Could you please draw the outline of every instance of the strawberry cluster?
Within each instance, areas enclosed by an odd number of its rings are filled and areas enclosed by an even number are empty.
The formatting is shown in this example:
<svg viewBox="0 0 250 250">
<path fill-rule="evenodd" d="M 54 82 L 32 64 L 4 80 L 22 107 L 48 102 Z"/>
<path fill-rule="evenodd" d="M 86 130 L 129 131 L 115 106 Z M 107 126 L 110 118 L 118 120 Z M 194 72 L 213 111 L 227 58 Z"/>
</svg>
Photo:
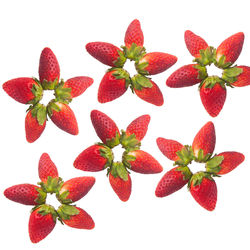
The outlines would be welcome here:
<svg viewBox="0 0 250 250">
<path fill-rule="evenodd" d="M 187 184 L 191 194 L 198 204 L 199 204 L 204 208 L 210 211 L 214 210 L 217 202 L 217 187 L 213 177 L 215 177 L 229 173 L 244 161 L 244 155 L 240 153 L 231 151 L 213 155 L 216 139 L 214 126 L 212 122 L 207 122 L 200 130 L 195 137 L 192 146 L 184 146 L 179 142 L 162 138 L 157 138 L 157 143 L 160 150 L 166 157 L 174 162 L 175 167 L 166 173 L 159 182 L 155 192 L 157 197 L 165 197 L 179 190 Z M 188 166 L 193 161 L 205 164 L 206 170 L 204 171 L 200 171 L 194 174 L 191 171 Z"/>
<path fill-rule="evenodd" d="M 123 95 L 130 86 L 132 92 L 145 101 L 158 106 L 162 105 L 164 101 L 163 96 L 159 88 L 147 75 L 154 75 L 163 72 L 176 63 L 177 59 L 175 56 L 165 53 L 157 52 L 147 53 L 143 46 L 144 42 L 144 38 L 139 21 L 134 19 L 128 27 L 125 36 L 124 43 L 125 41 L 125 46 L 121 46 L 122 50 L 114 45 L 106 42 L 92 42 L 87 44 L 86 47 L 88 53 L 101 62 L 111 67 L 104 76 L 101 81 L 98 92 L 98 101 L 101 103 L 109 102 Z M 135 67 L 138 73 L 132 77 L 130 75 L 123 67 L 127 59 L 135 62 Z"/>
<path fill-rule="evenodd" d="M 95 172 L 107 169 L 107 172 L 111 186 L 115 192 L 122 201 L 126 201 L 129 199 L 131 192 L 132 184 L 129 170 L 139 173 L 146 174 L 153 174 L 162 172 L 162 166 L 148 153 L 141 150 L 140 151 L 141 141 L 146 134 L 150 120 L 150 115 L 144 115 L 137 118 L 131 122 L 125 131 L 121 130 L 121 133 L 113 120 L 105 114 L 94 109 L 91 113 L 91 117 L 92 123 L 99 138 L 101 139 L 102 143 L 98 143 L 87 148 L 74 160 L 74 167 L 81 170 Z M 115 162 L 112 150 L 116 145 L 121 145 L 124 149 L 124 151 L 121 162 Z"/>
<path fill-rule="evenodd" d="M 240 55 L 243 46 L 244 38 L 244 34 L 240 32 L 233 35 L 222 42 L 217 49 L 214 48 L 208 45 L 205 40 L 188 30 L 185 33 L 185 41 L 187 48 L 191 54 L 191 55 L 195 57 L 194 64 L 185 65 L 177 70 L 167 79 L 166 83 L 168 87 L 177 88 L 191 86 L 200 83 L 199 87 L 200 97 L 203 105 L 210 116 L 215 117 L 219 114 L 222 109 L 226 99 L 226 86 L 233 87 L 242 87 L 250 84 L 250 67 L 233 65 Z M 206 66 L 209 66 L 213 64 L 214 65 L 223 71 L 222 76 L 208 76 Z"/>
<path fill-rule="evenodd" d="M 78 126 L 76 118 L 73 111 L 71 109 L 68 104 L 72 101 L 72 99 L 82 94 L 93 82 L 92 78 L 82 76 L 69 79 L 65 82 L 62 78 L 60 81 L 60 68 L 56 57 L 50 48 L 46 48 L 41 52 L 39 67 L 39 79 L 23 77 L 10 80 L 3 84 L 3 88 L 8 95 L 17 101 L 21 103 L 30 105 L 27 111 L 25 122 L 26 140 L 31 143 L 37 140 L 43 132 L 45 128 L 48 115 L 56 126 L 70 134 L 74 135 L 78 135 Z M 47 106 L 40 103 L 40 102 L 43 97 L 43 90 L 53 90 L 55 98 L 50 101 Z"/>
<path fill-rule="evenodd" d="M 73 178 L 65 182 L 59 177 L 57 169 L 55 165 L 50 158 L 48 154 L 44 153 L 41 157 L 39 163 L 39 177 L 41 180 L 38 185 L 26 184 L 15 185 L 5 190 L 4 195 L 11 200 L 26 205 L 33 205 L 34 207 L 31 212 L 29 223 L 29 234 L 31 242 L 37 243 L 45 238 L 55 227 L 57 219 L 62 223 L 74 228 L 83 229 L 93 229 L 95 225 L 93 220 L 87 212 L 80 208 L 71 204 L 79 200 L 86 195 L 95 183 L 95 177 L 79 177 Z M 56 194 L 56 196 L 61 205 L 57 210 L 52 206 L 46 203 L 47 194 Z"/>
</svg>

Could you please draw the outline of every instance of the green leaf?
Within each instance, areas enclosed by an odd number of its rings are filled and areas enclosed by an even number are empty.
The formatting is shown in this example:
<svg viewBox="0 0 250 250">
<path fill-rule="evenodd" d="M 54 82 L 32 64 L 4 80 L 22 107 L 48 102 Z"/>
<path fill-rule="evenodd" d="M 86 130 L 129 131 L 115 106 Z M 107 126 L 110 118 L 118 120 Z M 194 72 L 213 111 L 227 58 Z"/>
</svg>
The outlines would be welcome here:
<svg viewBox="0 0 250 250">
<path fill-rule="evenodd" d="M 222 156 L 215 156 L 209 160 L 206 164 L 206 168 L 207 172 L 216 173 L 218 173 L 219 172 L 221 168 L 220 166 L 224 159 L 224 157 Z"/>
<path fill-rule="evenodd" d="M 62 206 L 61 204 L 61 208 L 63 212 L 63 213 L 71 216 L 79 214 L 79 210 L 74 206 L 63 204 Z"/>
<path fill-rule="evenodd" d="M 125 181 L 129 180 L 128 179 L 128 173 L 126 169 L 122 163 L 120 164 L 118 164 L 117 169 L 117 173 L 119 177 Z"/>
</svg>

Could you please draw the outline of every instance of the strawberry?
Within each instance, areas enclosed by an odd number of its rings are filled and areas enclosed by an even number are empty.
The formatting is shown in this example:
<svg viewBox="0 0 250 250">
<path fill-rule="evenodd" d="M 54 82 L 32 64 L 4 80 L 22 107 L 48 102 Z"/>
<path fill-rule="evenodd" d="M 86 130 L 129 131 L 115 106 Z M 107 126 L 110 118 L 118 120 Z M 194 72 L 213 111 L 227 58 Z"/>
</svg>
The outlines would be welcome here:
<svg viewBox="0 0 250 250">
<path fill-rule="evenodd" d="M 157 137 L 157 143 L 158 147 L 163 154 L 169 159 L 175 161 L 176 161 L 180 158 L 176 155 L 176 152 L 180 151 L 183 147 L 183 145 L 182 144 L 178 142 L 173 140 L 169 140 L 164 138 L 159 137 L 158 139 Z"/>
<path fill-rule="evenodd" d="M 125 202 L 126 201 L 129 199 L 131 192 L 132 186 L 131 179 L 129 174 L 126 176 L 128 176 L 126 181 L 121 178 L 118 176 L 114 177 L 110 171 L 109 176 L 109 181 L 111 185 L 112 188 L 120 199 L 120 200 Z"/>
<path fill-rule="evenodd" d="M 215 182 L 211 176 L 210 175 L 203 172 L 201 172 L 194 174 L 191 179 L 189 187 L 191 194 L 196 201 L 198 203 L 204 208 L 210 211 L 214 210 L 216 205 L 217 199 L 217 187 Z"/>
<path fill-rule="evenodd" d="M 89 171 L 94 172 L 104 170 L 106 166 L 110 165 L 112 163 L 113 159 L 113 154 L 111 150 L 107 147 L 103 145 L 93 145 L 84 150 L 83 152 L 78 155 L 73 164 L 75 168 L 85 171 Z"/>
<path fill-rule="evenodd" d="M 87 212 L 82 209 L 78 207 L 75 207 L 75 208 L 78 212 L 77 214 L 73 215 L 67 217 L 62 219 L 63 222 L 67 225 L 74 228 L 81 229 L 89 229 L 89 230 L 94 228 L 95 226 L 95 224 L 92 218 Z M 59 208 L 59 213 L 62 208 L 60 206 Z"/>
<path fill-rule="evenodd" d="M 187 87 L 192 86 L 200 82 L 207 77 L 207 73 L 206 68 L 196 64 L 190 64 L 182 67 L 177 70 L 170 75 L 166 82 L 166 84 L 168 87 L 175 88 Z"/>
<path fill-rule="evenodd" d="M 6 189 L 4 192 L 5 197 L 15 202 L 17 202 L 26 205 L 37 205 L 45 202 L 46 198 L 46 193 L 43 192 L 38 186 L 30 184 L 18 184 L 20 185 L 15 185 L 11 187 Z"/>
<path fill-rule="evenodd" d="M 193 31 L 188 30 L 186 32 L 185 30 L 185 35 L 184 35 L 186 46 L 192 56 L 196 57 L 200 57 L 200 50 L 205 50 L 208 46 L 208 45 L 204 39 L 197 35 L 192 32 Z"/>
<path fill-rule="evenodd" d="M 161 91 L 157 85 L 151 80 L 150 79 L 151 87 L 146 87 L 134 88 L 134 91 L 137 96 L 143 100 L 150 103 L 155 105 L 158 106 L 162 106 L 164 102 L 163 96 Z"/>
<path fill-rule="evenodd" d="M 45 89 L 54 89 L 54 81 L 56 85 L 57 84 L 60 78 L 60 69 L 59 64 L 56 57 L 50 48 L 44 48 L 42 52 L 40 57 L 39 68 L 39 75 L 40 81 Z"/>
<path fill-rule="evenodd" d="M 137 45 L 142 47 L 144 43 L 144 38 L 143 33 L 141 29 L 141 26 L 139 20 L 136 19 L 131 22 L 126 31 L 125 36 L 124 43 L 125 41 L 125 46 L 129 48 L 133 43 Z"/>
<path fill-rule="evenodd" d="M 40 178 L 42 182 L 46 183 L 49 176 L 53 178 L 57 178 L 59 177 L 57 168 L 53 161 L 52 161 L 50 157 L 47 153 L 43 153 L 40 158 L 39 163 L 38 170 L 39 174 L 39 178 Z"/>
<path fill-rule="evenodd" d="M 45 204 L 40 206 L 33 211 L 30 216 L 29 223 L 29 233 L 30 239 L 33 243 L 37 243 L 42 240 L 49 235 L 54 228 L 56 224 L 56 213 L 53 207 Z"/>
<path fill-rule="evenodd" d="M 220 168 L 219 172 L 216 173 L 220 175 L 226 174 L 232 171 L 233 170 L 244 161 L 245 158 L 243 154 L 236 152 L 224 152 L 217 155 L 218 156 L 223 156 L 223 160 L 221 164 L 220 163 Z"/>
<path fill-rule="evenodd" d="M 128 126 L 126 130 L 126 134 L 129 135 L 130 135 L 134 134 L 137 140 L 141 141 L 144 137 L 146 134 L 148 129 L 148 125 L 150 121 L 150 116 L 148 115 L 142 115 L 131 122 Z"/>
<path fill-rule="evenodd" d="M 91 113 L 91 120 L 96 132 L 98 136 L 102 141 L 103 143 L 112 148 L 120 143 L 119 141 L 120 133 L 118 128 L 114 121 L 109 117 L 105 114 L 97 110 L 93 110 Z"/>
<path fill-rule="evenodd" d="M 105 64 L 112 67 L 122 67 L 126 61 L 126 59 L 123 54 L 122 50 L 119 49 L 119 48 L 112 44 L 104 42 L 91 42 L 86 45 L 86 49 L 91 56 L 92 56 L 104 64 Z"/>
<path fill-rule="evenodd" d="M 21 77 L 23 78 L 18 78 L 10 80 L 4 83 L 3 86 L 4 91 L 11 97 L 17 101 L 24 104 L 34 104 L 40 101 L 42 97 L 43 93 L 43 91 L 41 85 L 37 83 L 34 79 L 25 77 Z"/>
<path fill-rule="evenodd" d="M 216 59 L 219 67 L 225 68 L 226 67 L 234 63 L 238 58 L 241 52 L 243 46 L 244 40 L 244 34 L 242 31 L 231 36 L 222 42 L 219 46 L 216 51 Z"/>
<path fill-rule="evenodd" d="M 62 203 L 70 203 L 75 202 L 79 200 L 87 194 L 94 184 L 95 182 L 95 178 L 93 177 L 76 177 L 64 182 L 59 191 L 58 198 Z"/>
<path fill-rule="evenodd" d="M 43 132 L 45 128 L 46 124 L 47 114 L 46 107 L 43 105 L 38 103 L 38 104 L 31 108 L 28 112 L 25 118 L 25 126 L 26 138 L 29 143 L 31 143 L 37 140 Z"/>
<path fill-rule="evenodd" d="M 155 191 L 155 195 L 158 197 L 164 197 L 169 195 L 177 191 L 187 184 L 192 175 L 192 174 L 188 167 L 183 167 L 177 166 L 179 167 L 176 167 L 167 172 L 162 178 L 158 184 Z"/>
<path fill-rule="evenodd" d="M 144 174 L 153 174 L 162 172 L 163 169 L 159 162 L 149 154 L 146 152 L 141 150 L 137 150 L 128 153 L 124 155 L 125 161 L 127 161 L 130 165 L 132 171 Z"/>
<path fill-rule="evenodd" d="M 215 77 L 209 77 L 203 82 L 201 87 L 200 88 L 200 97 L 203 105 L 206 110 L 209 114 L 210 116 L 215 117 L 219 114 L 223 107 L 226 99 L 226 88 L 224 83 L 219 77 L 213 76 Z"/>
<path fill-rule="evenodd" d="M 68 79 L 64 84 L 64 87 L 67 88 L 71 88 L 71 93 L 70 91 L 71 97 L 71 98 L 75 98 L 75 97 L 79 96 L 84 93 L 87 88 L 93 84 L 93 79 L 89 77 L 81 76 L 77 77 L 76 77 Z"/>
<path fill-rule="evenodd" d="M 214 124 L 211 122 L 207 122 L 199 131 L 196 135 L 193 141 L 192 146 L 193 151 L 195 156 L 198 157 L 199 155 L 200 154 L 204 156 L 204 157 L 208 154 L 212 154 L 214 150 L 215 146 L 216 138 Z"/>
<path fill-rule="evenodd" d="M 250 85 L 250 67 L 246 66 L 238 66 L 235 68 L 239 68 L 243 70 L 243 72 L 237 77 L 236 81 L 230 84 L 236 87 L 242 87 Z"/>
<path fill-rule="evenodd" d="M 100 103 L 104 103 L 112 101 L 123 95 L 126 91 L 128 87 L 130 80 L 130 78 L 128 72 L 122 69 L 118 68 L 108 71 L 103 77 L 99 86 L 98 93 L 98 100 Z"/>
<path fill-rule="evenodd" d="M 177 59 L 178 58 L 174 56 L 166 53 L 156 52 L 151 52 L 153 53 L 148 53 L 141 58 L 136 64 L 136 68 L 139 74 L 140 73 L 146 75 L 151 75 L 158 74 L 165 71 L 166 70 L 176 63 Z"/>
<path fill-rule="evenodd" d="M 68 105 L 60 102 L 57 102 L 51 101 L 48 107 L 48 113 L 51 119 L 56 126 L 64 131 L 73 135 L 77 135 L 79 131 L 78 130 L 78 126 L 76 118 L 73 111 L 71 109 Z"/>
</svg>

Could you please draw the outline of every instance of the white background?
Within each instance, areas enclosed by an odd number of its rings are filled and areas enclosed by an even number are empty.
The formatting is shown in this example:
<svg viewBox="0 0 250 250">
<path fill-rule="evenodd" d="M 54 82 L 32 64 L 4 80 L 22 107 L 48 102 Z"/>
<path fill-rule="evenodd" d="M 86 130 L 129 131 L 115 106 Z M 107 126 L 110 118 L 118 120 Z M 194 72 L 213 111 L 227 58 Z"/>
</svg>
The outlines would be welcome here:
<svg viewBox="0 0 250 250">
<path fill-rule="evenodd" d="M 216 47 L 226 38 L 235 33 L 241 31 L 245 32 L 245 42 L 242 53 L 237 61 L 238 65 L 249 65 L 250 51 L 249 12 L 248 1 L 239 0 L 235 1 L 127 1 L 10 1 L 0 1 L 0 80 L 1 84 L 10 79 L 25 76 L 38 76 L 38 64 L 41 51 L 46 46 L 50 47 L 57 56 L 61 69 L 61 76 L 65 79 L 75 76 L 84 75 L 94 78 L 94 84 L 81 96 L 77 98 L 70 104 L 78 120 L 80 132 L 78 136 L 72 136 L 60 130 L 50 121 L 40 139 L 31 145 L 25 141 L 24 122 L 26 106 L 16 102 L 0 89 L 1 120 L 0 124 L 1 158 L 0 190 L 1 236 L 1 248 L 13 250 L 24 246 L 26 250 L 33 249 L 107 249 L 172 249 L 249 249 L 250 206 L 249 197 L 249 144 L 250 136 L 249 127 L 250 87 L 229 89 L 227 99 L 221 114 L 213 120 L 202 106 L 196 86 L 179 89 L 166 88 L 165 82 L 168 76 L 182 65 L 191 63 L 192 57 L 186 49 L 183 36 L 186 29 L 190 29 L 204 38 L 211 45 Z M 97 109 L 103 111 L 115 120 L 120 129 L 125 128 L 136 117 L 148 113 L 152 118 L 147 135 L 142 144 L 142 149 L 152 154 L 163 166 L 165 172 L 155 175 L 143 175 L 132 173 L 133 189 L 129 202 L 124 203 L 119 200 L 112 190 L 104 172 L 97 173 L 83 172 L 73 167 L 73 161 L 82 150 L 98 141 L 89 117 L 91 109 Z M 190 144 L 198 130 L 210 119 L 214 122 L 217 135 L 216 152 L 236 150 L 245 154 L 246 160 L 233 172 L 216 180 L 218 188 L 218 202 L 215 211 L 209 212 L 200 207 L 193 199 L 186 188 L 168 197 L 161 199 L 155 197 L 154 193 L 156 185 L 164 173 L 172 167 L 172 162 L 162 155 L 158 149 L 155 140 L 159 136 L 180 141 L 184 144 Z M 165 103 L 163 107 L 156 107 L 141 100 L 128 90 L 124 96 L 108 104 L 98 104 L 97 99 L 97 91 L 99 83 L 107 67 L 90 56 L 85 49 L 85 44 L 92 41 L 101 41 L 110 42 L 118 46 L 123 44 L 124 34 L 129 23 L 136 18 L 140 20 L 144 34 L 147 52 L 160 51 L 178 56 L 178 62 L 170 69 L 159 75 L 153 76 L 153 80 L 159 85 L 164 95 Z M 28 223 L 30 207 L 9 201 L 2 195 L 6 187 L 22 183 L 36 183 L 38 179 L 38 159 L 43 152 L 49 153 L 59 170 L 60 176 L 65 180 L 79 176 L 95 176 L 97 180 L 91 192 L 76 204 L 85 209 L 95 219 L 96 227 L 91 231 L 74 229 L 58 223 L 54 230 L 46 239 L 35 245 L 30 242 L 28 234 Z M 204 166 L 194 166 L 192 170 L 201 170 Z"/>
</svg>

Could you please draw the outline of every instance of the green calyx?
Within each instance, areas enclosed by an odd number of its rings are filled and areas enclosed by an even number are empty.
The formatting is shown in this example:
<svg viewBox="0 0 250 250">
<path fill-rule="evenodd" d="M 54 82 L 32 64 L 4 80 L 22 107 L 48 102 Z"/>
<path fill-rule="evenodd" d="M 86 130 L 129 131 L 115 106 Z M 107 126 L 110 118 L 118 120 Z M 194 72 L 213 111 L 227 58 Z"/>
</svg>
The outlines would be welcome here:
<svg viewBox="0 0 250 250">
<path fill-rule="evenodd" d="M 149 75 L 149 72 L 144 68 L 148 68 L 146 67 L 150 64 L 149 63 L 145 61 L 146 62 L 141 62 L 141 64 L 138 60 L 135 64 L 136 69 L 139 74 L 145 75 Z"/>
<path fill-rule="evenodd" d="M 199 156 L 195 157 L 195 161 L 199 163 L 204 163 L 208 161 L 211 157 L 211 154 L 207 153 L 209 154 L 204 155 L 204 153 L 203 149 L 199 149 L 198 154 L 198 155 Z"/>
<path fill-rule="evenodd" d="M 113 162 L 112 167 L 109 169 L 108 174 L 111 173 L 113 177 L 118 178 L 116 177 L 120 177 L 122 180 L 127 181 L 128 179 L 128 175 L 129 173 L 125 165 L 121 162 Z"/>
<path fill-rule="evenodd" d="M 117 53 L 118 51 L 119 57 L 113 62 L 115 66 L 121 68 L 119 67 L 123 67 L 127 59 L 122 51 L 118 50 Z"/>
<path fill-rule="evenodd" d="M 192 67 L 198 70 L 198 79 L 199 79 L 203 80 L 207 78 L 208 76 L 207 72 L 206 67 L 199 65 L 201 64 L 197 64 Z"/>
<path fill-rule="evenodd" d="M 105 145 L 109 147 L 110 148 L 112 148 L 120 144 L 120 136 L 119 132 L 116 132 L 115 138 L 114 136 L 112 139 L 107 139 L 105 143 Z"/>
<path fill-rule="evenodd" d="M 51 100 L 47 106 L 47 112 L 50 118 L 52 116 L 53 112 L 53 111 L 60 112 L 61 110 L 61 109 L 57 104 L 56 102 L 58 101 L 54 99 L 52 100 Z M 59 101 L 62 103 L 68 104 L 67 103 L 67 102 Z"/>
<path fill-rule="evenodd" d="M 31 113 L 32 117 L 36 118 L 39 124 L 40 125 L 42 126 L 47 119 L 47 112 L 46 108 L 43 104 L 37 103 L 34 107 L 32 104 L 26 112 L 31 111 Z"/>
<path fill-rule="evenodd" d="M 34 96 L 35 97 L 26 104 L 29 104 L 36 105 L 41 100 L 43 96 L 43 89 L 40 83 L 37 79 L 33 78 L 33 80 L 38 84 L 33 84 L 31 91 Z"/>
<path fill-rule="evenodd" d="M 231 68 L 224 69 L 222 76 L 222 79 L 226 82 L 228 83 L 226 84 L 231 84 L 235 82 L 235 80 L 236 82 L 238 77 L 243 71 L 243 69 L 242 68 L 238 68 L 236 65 L 235 67 L 231 67 Z"/>
<path fill-rule="evenodd" d="M 202 81 L 199 87 L 200 88 L 204 85 L 205 88 L 212 88 L 216 85 L 214 84 L 220 84 L 221 87 L 225 88 L 225 81 L 219 77 L 217 76 L 211 76 L 207 77 L 204 81 Z"/>
<path fill-rule="evenodd" d="M 190 170 L 189 167 L 185 166 L 179 166 L 181 167 L 177 167 L 175 170 L 175 171 L 179 171 L 182 172 L 183 178 L 183 180 L 190 180 L 193 174 Z"/>
<path fill-rule="evenodd" d="M 63 220 L 67 220 L 71 219 L 71 216 L 74 216 L 79 214 L 79 210 L 74 206 L 65 204 L 63 204 L 57 209 L 57 213 L 59 217 L 60 218 L 58 218 L 61 223 L 63 224 Z"/>
<path fill-rule="evenodd" d="M 111 167 L 114 159 L 114 156 L 112 151 L 109 147 L 102 143 L 98 143 L 96 144 L 101 146 L 103 147 L 99 149 L 100 153 L 100 155 L 106 159 L 107 159 L 107 162 L 105 166 L 104 165 L 104 169 Z"/>
<path fill-rule="evenodd" d="M 193 61 L 197 63 L 202 66 L 212 65 L 210 64 L 215 63 L 216 63 L 216 49 L 212 47 L 207 47 L 204 51 L 203 49 L 199 51 L 200 56 L 194 59 Z"/>
<path fill-rule="evenodd" d="M 191 183 L 194 187 L 201 184 L 204 177 L 205 178 L 206 178 L 213 181 L 215 180 L 211 177 L 214 176 L 218 176 L 207 172 L 202 171 L 198 172 L 194 174 L 193 175 L 189 181 L 188 185 L 188 189 L 190 189 L 191 185 Z"/>
<path fill-rule="evenodd" d="M 136 150 L 140 149 L 141 143 L 138 139 L 137 141 L 135 134 L 127 135 L 125 131 L 123 130 L 121 130 L 120 143 L 122 146 L 127 152 Z"/>
<path fill-rule="evenodd" d="M 47 193 L 43 191 L 43 189 L 39 187 L 40 188 L 36 188 L 36 189 L 38 193 L 38 195 L 36 199 L 35 200 L 36 203 L 39 204 L 44 204 L 46 202 L 47 194 Z"/>
<path fill-rule="evenodd" d="M 69 191 L 68 190 L 61 193 L 60 194 L 60 190 L 58 190 L 57 194 L 56 192 L 56 197 L 60 203 L 65 204 L 69 204 L 73 202 L 71 199 L 67 199 L 68 195 L 69 195 Z"/>
<path fill-rule="evenodd" d="M 47 214 L 51 214 L 53 218 L 54 222 L 56 222 L 57 217 L 58 219 L 58 214 L 54 207 L 50 205 L 46 204 L 42 204 L 42 205 L 35 206 L 31 211 L 32 212 L 36 210 L 37 210 L 38 213 L 44 216 L 49 215 Z"/>
<path fill-rule="evenodd" d="M 112 68 L 108 70 L 109 72 L 112 71 L 112 75 L 117 79 L 125 79 L 126 83 L 126 88 L 128 88 L 128 87 L 131 83 L 130 75 L 129 74 L 125 69 L 121 68 Z"/>
<path fill-rule="evenodd" d="M 179 158 L 176 162 L 175 160 L 174 166 L 178 165 L 179 166 L 186 166 L 192 162 L 192 160 L 194 160 L 195 159 L 193 151 L 191 146 L 185 145 L 180 151 L 176 152 L 176 154 Z"/>
<path fill-rule="evenodd" d="M 133 89 L 140 90 L 144 88 L 152 88 L 153 85 L 151 81 L 148 77 L 145 76 L 140 74 L 137 74 L 131 78 L 131 82 L 132 86 L 131 87 L 133 92 Z"/>
<path fill-rule="evenodd" d="M 54 81 L 50 81 L 50 82 L 46 80 L 43 80 L 43 82 L 41 82 L 41 84 L 44 90 L 54 90 L 59 81 L 60 80 L 56 78 Z"/>
<path fill-rule="evenodd" d="M 146 53 L 146 51 L 144 47 L 138 46 L 134 43 L 132 43 L 132 45 L 128 48 L 125 46 L 121 46 L 121 47 L 123 50 L 124 56 L 128 59 L 135 61 L 139 61 L 139 59 L 143 57 Z"/>
<path fill-rule="evenodd" d="M 52 194 L 54 193 L 58 194 L 59 190 L 60 190 L 63 184 L 63 183 L 62 179 L 59 177 L 52 178 L 50 175 L 47 179 L 46 183 L 42 182 L 39 182 L 38 185 L 40 185 L 42 190 L 43 190 L 43 192 Z"/>
<path fill-rule="evenodd" d="M 218 68 L 225 69 L 231 66 L 233 64 L 230 62 L 226 62 L 226 57 L 225 55 L 221 55 L 219 59 L 215 61 L 215 64 Z"/>
<path fill-rule="evenodd" d="M 56 92 L 54 94 L 56 98 L 56 102 L 57 101 L 63 102 L 68 104 L 69 103 L 72 101 L 71 90 L 71 88 L 69 88 L 65 87 L 65 83 L 62 78 L 59 84 L 58 82 L 57 86 L 56 84 L 54 91 Z"/>
<path fill-rule="evenodd" d="M 218 156 L 216 155 L 210 159 L 206 163 L 206 171 L 210 173 L 216 174 L 221 170 L 221 166 L 220 166 L 224 159 L 224 157 L 222 156 Z"/>
</svg>

